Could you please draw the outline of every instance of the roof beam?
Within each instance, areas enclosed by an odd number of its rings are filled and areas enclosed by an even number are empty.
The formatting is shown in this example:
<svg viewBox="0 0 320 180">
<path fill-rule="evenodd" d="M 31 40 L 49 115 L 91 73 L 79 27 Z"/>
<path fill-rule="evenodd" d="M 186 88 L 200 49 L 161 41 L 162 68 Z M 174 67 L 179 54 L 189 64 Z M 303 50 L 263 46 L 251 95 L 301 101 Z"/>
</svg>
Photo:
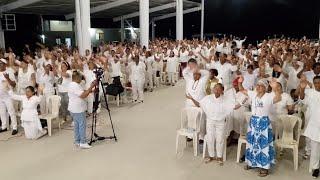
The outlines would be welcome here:
<svg viewBox="0 0 320 180">
<path fill-rule="evenodd" d="M 184 0 L 184 3 L 188 3 L 196 5 L 201 6 L 201 3 L 197 2 L 195 2 L 188 0 Z"/>
<path fill-rule="evenodd" d="M 176 15 L 176 13 L 172 13 L 168 14 L 165 15 L 161 16 L 160 16 L 153 18 L 154 21 L 158 21 L 160 20 L 169 18 L 177 16 Z M 196 8 L 191 8 L 183 11 L 183 14 L 186 14 L 198 11 L 202 10 L 201 9 L 201 7 L 194 7 Z"/>
<path fill-rule="evenodd" d="M 163 5 L 151 8 L 150 7 L 149 13 L 151 13 L 167 9 L 174 8 L 176 6 L 176 2 L 172 2 L 174 3 L 170 3 Z M 125 20 L 126 19 L 137 17 L 139 16 L 139 12 L 133 12 L 135 13 L 132 13 L 122 16 Z M 116 22 L 121 20 L 121 16 L 115 18 L 113 18 L 113 21 Z"/>
<path fill-rule="evenodd" d="M 113 2 L 109 3 L 108 3 L 94 7 L 90 8 L 90 13 L 92 14 L 102 11 L 117 7 L 123 5 L 134 2 L 136 2 L 136 0 L 120 0 L 116 1 Z M 72 14 L 65 15 L 65 18 L 68 20 L 75 18 L 75 13 L 70 13 Z"/>
<path fill-rule="evenodd" d="M 42 0 L 17 0 L 17 1 L 4 5 L 0 7 L 0 14 L 5 12 L 9 11 L 25 6 L 41 1 Z"/>
</svg>

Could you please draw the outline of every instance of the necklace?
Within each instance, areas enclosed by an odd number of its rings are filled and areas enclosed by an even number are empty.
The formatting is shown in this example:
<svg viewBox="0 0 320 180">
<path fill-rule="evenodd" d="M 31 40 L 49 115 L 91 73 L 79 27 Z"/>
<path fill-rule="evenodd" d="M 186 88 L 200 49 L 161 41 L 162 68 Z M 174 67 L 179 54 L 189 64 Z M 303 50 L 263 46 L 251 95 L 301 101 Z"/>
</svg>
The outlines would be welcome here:
<svg viewBox="0 0 320 180">
<path fill-rule="evenodd" d="M 192 90 L 196 90 L 197 87 L 199 83 L 199 80 L 198 80 L 194 82 L 192 86 Z"/>
</svg>

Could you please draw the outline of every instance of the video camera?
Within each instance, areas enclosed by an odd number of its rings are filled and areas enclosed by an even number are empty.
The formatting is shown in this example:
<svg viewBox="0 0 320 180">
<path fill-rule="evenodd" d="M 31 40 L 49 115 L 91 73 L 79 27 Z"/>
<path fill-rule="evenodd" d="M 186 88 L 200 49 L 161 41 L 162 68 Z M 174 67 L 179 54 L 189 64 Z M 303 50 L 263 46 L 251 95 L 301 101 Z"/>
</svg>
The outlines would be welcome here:
<svg viewBox="0 0 320 180">
<path fill-rule="evenodd" d="M 96 78 L 100 80 L 102 77 L 104 73 L 104 69 L 100 67 L 96 68 L 93 70 L 93 72 L 96 76 Z"/>
</svg>

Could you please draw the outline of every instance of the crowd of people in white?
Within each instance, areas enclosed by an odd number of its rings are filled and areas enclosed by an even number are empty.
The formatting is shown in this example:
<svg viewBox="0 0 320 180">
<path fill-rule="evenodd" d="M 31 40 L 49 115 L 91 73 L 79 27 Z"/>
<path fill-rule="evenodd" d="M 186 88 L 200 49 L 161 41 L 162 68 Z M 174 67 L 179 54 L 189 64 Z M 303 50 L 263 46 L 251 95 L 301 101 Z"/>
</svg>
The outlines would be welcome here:
<svg viewBox="0 0 320 180">
<path fill-rule="evenodd" d="M 72 49 L 62 45 L 50 48 L 37 43 L 38 47 L 33 53 L 27 44 L 20 59 L 10 48 L 0 51 L 0 104 L 1 132 L 8 131 L 9 116 L 14 135 L 18 133 L 16 115 L 20 112 L 21 123 L 27 139 L 36 139 L 45 135 L 46 131 L 40 121 L 39 114 L 46 114 L 47 99 L 53 95 L 60 95 L 60 105 L 59 118 L 65 122 L 68 116 L 72 117 L 74 123 L 75 139 L 75 145 L 84 148 L 90 148 L 85 139 L 86 119 L 93 112 L 93 93 L 97 84 L 94 70 L 99 67 L 104 69 L 104 80 L 111 83 L 115 79 L 119 79 L 127 91 L 131 91 L 132 103 L 143 103 L 145 90 L 152 91 L 161 84 L 174 86 L 181 76 L 186 80 L 186 108 L 200 108 L 204 115 L 201 121 L 200 138 L 205 140 L 208 147 L 209 156 L 205 162 L 216 161 L 223 166 L 223 151 L 226 135 L 230 135 L 232 131 L 245 136 L 247 142 L 245 155 L 246 169 L 259 168 L 259 176 L 267 176 L 269 170 L 275 162 L 275 150 L 273 144 L 275 139 L 281 138 L 282 127 L 278 116 L 295 114 L 301 117 L 303 123 L 304 135 L 306 139 L 305 158 L 311 155 L 310 164 L 314 177 L 318 177 L 319 173 L 320 149 L 320 122 L 317 117 L 319 113 L 320 97 L 320 48 L 319 44 L 306 38 L 300 39 L 281 38 L 265 40 L 255 46 L 251 44 L 244 46 L 245 39 L 232 37 L 216 38 L 204 41 L 194 40 L 173 41 L 165 39 L 158 39 L 149 43 L 149 50 L 134 43 L 113 43 L 107 44 L 101 43 L 95 53 L 88 49 L 85 56 L 81 56 L 76 48 Z M 245 116 L 246 112 L 250 112 L 252 116 L 247 123 Z M 126 93 L 126 100 L 130 93 Z M 15 100 L 23 102 L 17 104 Z"/>
</svg>

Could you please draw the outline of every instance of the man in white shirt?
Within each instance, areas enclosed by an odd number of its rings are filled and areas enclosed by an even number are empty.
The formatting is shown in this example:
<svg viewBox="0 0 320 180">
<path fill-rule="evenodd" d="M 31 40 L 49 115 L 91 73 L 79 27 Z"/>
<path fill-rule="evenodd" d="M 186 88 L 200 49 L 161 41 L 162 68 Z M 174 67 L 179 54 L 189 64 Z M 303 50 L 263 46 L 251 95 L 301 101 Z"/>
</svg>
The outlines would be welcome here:
<svg viewBox="0 0 320 180">
<path fill-rule="evenodd" d="M 16 116 L 12 98 L 10 97 L 8 93 L 9 87 L 13 89 L 16 85 L 14 74 L 6 70 L 7 61 L 4 59 L 0 59 L 0 115 L 2 126 L 0 129 L 0 133 L 3 132 L 7 131 L 8 113 L 11 119 L 12 126 L 13 132 L 12 130 L 12 135 L 16 135 L 18 133 Z"/>
<path fill-rule="evenodd" d="M 254 72 L 253 67 L 252 65 L 248 65 L 247 70 L 248 71 L 243 72 L 243 76 L 244 80 L 243 83 L 243 87 L 248 90 L 252 90 L 254 89 L 257 78 L 257 76 Z"/>
<path fill-rule="evenodd" d="M 191 96 L 187 96 L 187 98 L 194 102 L 195 105 L 201 108 L 204 112 L 206 116 L 206 135 L 207 139 L 206 139 L 208 146 L 209 158 L 206 159 L 206 164 L 216 159 L 220 165 L 223 165 L 223 151 L 225 138 L 225 133 L 226 117 L 230 114 L 233 109 L 234 105 L 233 100 L 229 99 L 223 95 L 224 89 L 222 84 L 219 83 L 214 86 L 213 94 L 207 96 L 201 100 L 197 101 Z"/>
<path fill-rule="evenodd" d="M 319 119 L 320 113 L 319 109 L 320 105 L 320 77 L 318 76 L 317 76 L 313 78 L 314 89 L 306 89 L 308 83 L 305 77 L 301 79 L 301 81 L 297 91 L 298 92 L 300 97 L 304 102 L 304 103 L 308 105 L 310 117 L 306 129 L 304 133 L 305 136 L 311 139 L 311 146 L 310 167 L 312 168 L 313 172 L 312 176 L 316 179 L 319 175 L 320 159 L 320 130 L 319 132 L 320 127 L 320 123 Z"/>
<path fill-rule="evenodd" d="M 87 110 L 86 99 L 90 93 L 92 93 L 94 88 L 96 87 L 96 82 L 93 82 L 87 90 L 84 90 L 82 86 L 80 84 L 82 80 L 82 76 L 80 72 L 76 71 L 72 73 L 72 81 L 73 82 L 69 83 L 68 90 L 68 95 L 69 99 L 68 110 L 69 110 L 74 122 L 74 130 L 75 146 L 85 149 L 91 148 L 91 147 L 86 141 L 86 116 L 85 111 Z"/>
<path fill-rule="evenodd" d="M 130 80 L 132 85 L 132 89 L 133 97 L 132 96 L 133 102 L 136 102 L 143 103 L 144 99 L 144 88 L 145 78 L 146 66 L 144 62 L 139 61 L 139 56 L 134 56 L 133 61 L 135 62 L 130 63 L 130 67 L 129 68 L 131 72 L 130 76 Z"/>
<path fill-rule="evenodd" d="M 232 86 L 232 72 L 234 72 L 238 70 L 238 68 L 235 61 L 233 64 L 228 63 L 226 57 L 227 59 L 227 55 L 225 54 L 220 54 L 220 62 L 215 64 L 214 70 L 215 69 L 217 69 L 219 74 L 218 77 L 222 79 L 222 83 L 224 86 L 225 90 L 227 90 L 231 88 Z"/>
</svg>

